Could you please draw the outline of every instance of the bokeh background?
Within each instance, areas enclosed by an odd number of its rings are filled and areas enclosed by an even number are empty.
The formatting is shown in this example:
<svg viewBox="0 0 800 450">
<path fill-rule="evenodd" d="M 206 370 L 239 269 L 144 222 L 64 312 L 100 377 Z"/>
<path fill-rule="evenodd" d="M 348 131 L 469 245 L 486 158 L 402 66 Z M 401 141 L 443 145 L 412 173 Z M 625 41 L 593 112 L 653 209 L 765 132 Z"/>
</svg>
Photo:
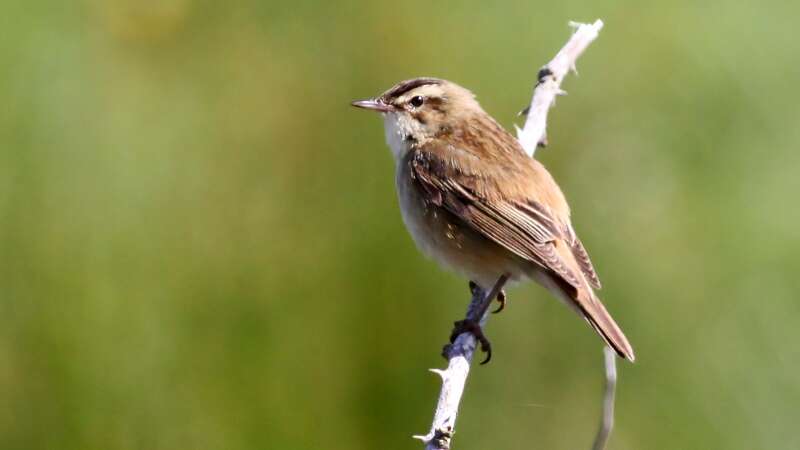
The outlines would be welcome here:
<svg viewBox="0 0 800 450">
<path fill-rule="evenodd" d="M 426 74 L 452 79 L 474 90 L 485 108 L 509 128 L 528 100 L 536 72 L 567 39 L 567 21 L 605 19 L 606 27 L 581 60 L 550 118 L 550 147 L 536 154 L 557 177 L 573 206 L 575 226 L 590 250 L 605 286 L 601 295 L 636 347 L 638 363 L 620 365 L 617 423 L 610 449 L 800 449 L 800 282 L 799 194 L 800 190 L 800 45 L 796 33 L 797 3 L 744 0 L 690 1 L 449 2 L 131 0 L 3 1 L 0 9 L 0 449 L 220 449 L 331 450 L 420 448 L 410 435 L 427 432 L 440 383 L 426 369 L 444 365 L 438 351 L 468 301 L 467 283 L 420 256 L 403 228 L 395 200 L 392 162 L 378 117 L 348 107 L 349 100 L 374 95 L 402 79 Z M 511 290 L 510 305 L 487 327 L 496 351 L 492 364 L 472 371 L 454 443 L 458 449 L 588 449 L 597 427 L 603 378 L 601 343 L 589 328 L 537 286 Z"/>
</svg>

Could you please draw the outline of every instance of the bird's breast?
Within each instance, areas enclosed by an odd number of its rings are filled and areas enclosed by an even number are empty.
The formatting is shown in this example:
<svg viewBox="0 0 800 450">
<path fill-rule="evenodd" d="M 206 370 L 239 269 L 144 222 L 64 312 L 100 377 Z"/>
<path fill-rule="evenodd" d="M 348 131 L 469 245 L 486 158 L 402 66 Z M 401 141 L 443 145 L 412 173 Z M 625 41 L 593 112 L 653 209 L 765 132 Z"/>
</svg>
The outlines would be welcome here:
<svg viewBox="0 0 800 450">
<path fill-rule="evenodd" d="M 448 268 L 462 274 L 484 287 L 490 287 L 500 275 L 507 273 L 511 274 L 512 279 L 517 278 L 522 272 L 520 260 L 504 248 L 480 234 L 444 208 L 426 201 L 412 175 L 409 165 L 401 162 L 397 167 L 396 182 L 399 204 L 403 220 L 417 247 L 427 256 Z"/>
</svg>

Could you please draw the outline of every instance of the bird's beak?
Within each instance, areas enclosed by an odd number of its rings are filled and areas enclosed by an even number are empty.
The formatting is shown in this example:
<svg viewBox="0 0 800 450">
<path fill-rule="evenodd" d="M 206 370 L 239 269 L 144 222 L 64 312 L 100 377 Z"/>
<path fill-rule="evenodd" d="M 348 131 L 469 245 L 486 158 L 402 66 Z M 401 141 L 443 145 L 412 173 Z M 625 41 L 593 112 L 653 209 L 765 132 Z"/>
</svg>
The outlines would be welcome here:
<svg viewBox="0 0 800 450">
<path fill-rule="evenodd" d="M 387 104 L 380 100 L 372 99 L 361 100 L 352 102 L 351 105 L 356 107 L 375 111 L 384 113 L 389 112 L 393 110 L 392 106 Z"/>
</svg>

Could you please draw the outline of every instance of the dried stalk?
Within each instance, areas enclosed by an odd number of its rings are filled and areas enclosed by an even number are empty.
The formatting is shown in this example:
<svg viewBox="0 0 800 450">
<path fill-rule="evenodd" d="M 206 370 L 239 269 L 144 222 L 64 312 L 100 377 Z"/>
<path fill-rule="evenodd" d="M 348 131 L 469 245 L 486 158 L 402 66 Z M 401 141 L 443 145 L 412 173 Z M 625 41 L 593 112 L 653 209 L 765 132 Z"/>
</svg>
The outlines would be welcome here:
<svg viewBox="0 0 800 450">
<path fill-rule="evenodd" d="M 533 158 L 536 148 L 547 144 L 546 126 L 549 109 L 553 106 L 556 96 L 565 94 L 560 87 L 565 76 L 570 70 L 575 71 L 576 60 L 592 41 L 596 39 L 603 23 L 600 19 L 591 24 L 569 23 L 576 30 L 566 44 L 549 63 L 539 71 L 530 106 L 523 112 L 528 115 L 522 129 L 516 127 L 518 139 L 527 153 Z M 468 375 L 472 358 L 477 344 L 475 338 L 469 333 L 461 333 L 451 345 L 445 347 L 443 354 L 448 360 L 448 367 L 444 370 L 430 369 L 442 377 L 442 385 L 431 428 L 427 435 L 413 437 L 424 441 L 426 450 L 448 450 L 454 433 L 456 416 Z M 606 390 L 601 424 L 592 450 L 603 450 L 613 427 L 613 410 L 616 379 L 615 353 L 606 347 Z M 467 313 L 467 319 L 479 320 L 482 328 L 488 319 L 486 314 L 481 317 L 473 317 L 480 311 L 485 311 L 482 305 L 493 300 L 503 283 L 499 283 L 488 293 L 479 288 L 475 289 Z"/>
<path fill-rule="evenodd" d="M 598 35 L 604 24 L 599 18 L 592 24 L 585 24 L 570 22 L 575 31 L 568 42 L 556 55 L 552 60 L 539 71 L 530 106 L 523 111 L 527 115 L 525 123 L 522 129 L 516 127 L 518 139 L 528 154 L 533 157 L 536 149 L 547 145 L 546 125 L 549 110 L 554 104 L 557 96 L 567 94 L 560 87 L 563 80 L 567 74 L 571 70 L 577 74 L 576 65 L 576 60 Z"/>
<path fill-rule="evenodd" d="M 617 380 L 616 362 L 617 354 L 607 345 L 604 349 L 605 379 L 605 391 L 600 425 L 591 450 L 604 450 L 606 446 L 614 424 L 614 414 L 615 396 Z"/>
</svg>

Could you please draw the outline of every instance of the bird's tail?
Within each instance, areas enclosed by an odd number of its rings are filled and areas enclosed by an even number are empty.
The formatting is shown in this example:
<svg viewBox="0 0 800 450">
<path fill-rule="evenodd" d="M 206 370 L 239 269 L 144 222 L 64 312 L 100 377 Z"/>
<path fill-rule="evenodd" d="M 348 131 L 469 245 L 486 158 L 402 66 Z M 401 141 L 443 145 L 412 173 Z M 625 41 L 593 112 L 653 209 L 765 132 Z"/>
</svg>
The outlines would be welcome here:
<svg viewBox="0 0 800 450">
<path fill-rule="evenodd" d="M 535 278 L 552 292 L 564 303 L 574 310 L 586 320 L 604 340 L 619 356 L 630 361 L 635 361 L 635 356 L 632 347 L 625 335 L 588 284 L 584 283 L 581 289 L 577 289 L 555 274 L 539 272 Z"/>
<path fill-rule="evenodd" d="M 605 341 L 619 356 L 632 362 L 636 359 L 632 347 L 625 335 L 601 302 L 589 287 L 580 290 L 573 296 L 573 300 L 584 317 L 587 321 Z"/>
</svg>

